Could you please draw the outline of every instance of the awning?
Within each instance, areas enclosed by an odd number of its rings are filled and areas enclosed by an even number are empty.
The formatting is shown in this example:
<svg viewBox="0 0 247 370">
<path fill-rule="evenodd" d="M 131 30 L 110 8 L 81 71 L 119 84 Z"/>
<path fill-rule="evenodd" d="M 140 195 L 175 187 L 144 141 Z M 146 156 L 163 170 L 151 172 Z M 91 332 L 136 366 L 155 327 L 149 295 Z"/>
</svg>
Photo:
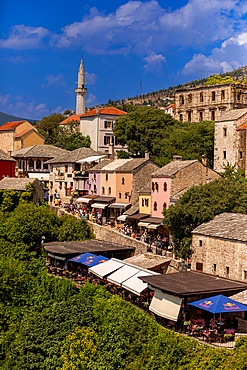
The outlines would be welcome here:
<svg viewBox="0 0 247 370">
<path fill-rule="evenodd" d="M 163 224 L 149 224 L 148 227 L 148 229 L 157 229 L 158 227 L 162 225 Z"/>
<path fill-rule="evenodd" d="M 125 281 L 130 278 L 134 275 L 138 273 L 140 270 L 127 265 L 125 265 L 112 274 L 107 278 L 108 281 L 117 285 L 120 285 Z M 142 272 L 142 276 L 144 274 L 146 274 Z"/>
<path fill-rule="evenodd" d="M 143 223 L 144 222 L 151 224 L 156 224 L 161 225 L 163 220 L 162 218 L 154 217 L 145 217 L 147 218 L 143 219 Z"/>
<path fill-rule="evenodd" d="M 139 213 L 134 215 L 128 216 L 127 217 L 128 219 L 139 220 L 144 219 L 142 218 L 146 218 L 150 215 L 142 213 Z"/>
<path fill-rule="evenodd" d="M 77 198 L 76 201 L 76 203 L 88 203 L 93 199 L 87 198 L 79 197 L 81 198 Z"/>
<path fill-rule="evenodd" d="M 86 163 L 84 162 L 90 163 L 98 160 L 104 157 L 106 157 L 106 155 L 99 155 L 97 156 L 92 156 L 76 161 L 76 163 Z"/>
<path fill-rule="evenodd" d="M 41 181 L 43 180 L 44 181 L 49 181 L 49 174 L 50 174 L 49 172 L 43 173 L 32 172 L 28 172 L 28 174 L 29 178 L 33 179 L 37 179 L 36 178 Z"/>
<path fill-rule="evenodd" d="M 109 208 L 115 208 L 124 209 L 132 204 L 130 203 L 114 203 L 110 204 Z"/>
<path fill-rule="evenodd" d="M 148 284 L 139 279 L 138 276 L 144 276 L 152 275 L 152 273 L 146 273 L 142 271 L 140 271 L 135 275 L 133 276 L 129 279 L 125 281 L 122 285 L 122 287 L 131 292 L 137 295 L 140 295 L 141 292 L 147 288 Z"/>
<path fill-rule="evenodd" d="M 102 279 L 109 274 L 123 266 L 123 264 L 119 262 L 111 260 L 109 260 L 103 264 L 95 266 L 89 269 L 90 272 Z"/>
<path fill-rule="evenodd" d="M 64 261 L 67 259 L 64 257 L 57 256 L 51 253 L 48 253 L 48 256 L 55 259 Z"/>
<path fill-rule="evenodd" d="M 93 208 L 105 209 L 109 204 L 110 203 L 94 203 L 90 206 Z"/>
<path fill-rule="evenodd" d="M 122 215 L 116 218 L 118 219 L 116 220 L 121 221 L 125 221 L 127 217 L 127 215 Z"/>
<path fill-rule="evenodd" d="M 149 310 L 153 312 L 159 316 L 166 318 L 173 321 L 177 321 L 178 316 L 182 302 L 182 298 L 177 297 L 167 294 L 163 293 L 160 289 L 156 289 L 152 300 L 150 305 Z"/>
<path fill-rule="evenodd" d="M 148 227 L 149 223 L 141 222 L 139 222 L 138 225 L 140 227 Z"/>
</svg>

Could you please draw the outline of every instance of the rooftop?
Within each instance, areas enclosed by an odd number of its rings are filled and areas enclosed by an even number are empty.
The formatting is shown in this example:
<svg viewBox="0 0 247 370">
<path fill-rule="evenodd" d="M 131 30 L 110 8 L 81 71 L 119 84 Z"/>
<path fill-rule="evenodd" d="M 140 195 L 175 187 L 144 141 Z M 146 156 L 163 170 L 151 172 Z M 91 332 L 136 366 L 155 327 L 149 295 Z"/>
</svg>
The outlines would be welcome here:
<svg viewBox="0 0 247 370">
<path fill-rule="evenodd" d="M 36 144 L 28 147 L 17 150 L 12 153 L 12 156 L 16 158 L 38 158 L 36 157 L 45 158 L 53 158 L 63 154 L 69 153 L 68 151 L 51 145 L 40 145 Z"/>
<path fill-rule="evenodd" d="M 95 239 L 93 240 L 89 240 L 78 242 L 58 242 L 44 243 L 44 249 L 49 252 L 56 254 L 69 255 L 74 254 L 74 255 L 88 252 L 96 254 L 104 254 L 108 252 L 127 251 L 132 251 L 136 248 L 132 247 L 126 247 L 116 244 Z"/>
<path fill-rule="evenodd" d="M 101 170 L 111 162 L 113 161 L 110 159 L 104 159 L 102 160 L 97 164 L 91 168 L 90 167 L 89 172 L 94 172 L 99 171 Z"/>
<path fill-rule="evenodd" d="M 169 163 L 151 174 L 152 177 L 170 177 L 178 172 L 194 163 L 199 162 L 198 160 L 174 160 Z"/>
<path fill-rule="evenodd" d="M 73 121 L 76 122 L 80 122 L 80 115 L 79 115 L 73 114 L 75 115 L 72 115 L 67 118 L 58 124 L 60 125 L 64 125 L 69 123 Z"/>
<path fill-rule="evenodd" d="M 82 147 L 69 152 L 70 151 L 66 151 L 66 153 L 57 157 L 54 158 L 46 162 L 47 163 L 73 163 L 81 159 L 86 158 L 93 155 L 103 154 L 104 153 L 97 152 L 89 148 L 83 147 Z"/>
<path fill-rule="evenodd" d="M 25 135 L 26 134 L 31 131 L 35 131 L 37 135 L 38 134 L 40 137 L 41 135 L 44 139 L 44 136 L 40 134 L 37 130 L 34 129 L 36 128 L 30 128 L 32 129 L 27 129 L 22 131 L 19 133 L 15 135 L 15 138 L 21 137 Z"/>
<path fill-rule="evenodd" d="M 80 116 L 80 117 L 84 118 L 83 117 L 99 115 L 112 115 L 117 116 L 126 115 L 127 113 L 118 109 L 114 107 L 108 107 L 104 108 L 99 108 L 97 113 L 96 110 L 96 109 L 91 110 Z"/>
<path fill-rule="evenodd" d="M 15 163 L 15 159 L 10 156 L 1 149 L 0 150 L 0 160 L 7 161 L 14 161 Z"/>
<path fill-rule="evenodd" d="M 152 253 L 146 253 L 144 254 L 139 254 L 129 258 L 125 259 L 124 262 L 127 262 L 140 267 L 151 270 L 160 266 L 164 266 L 162 265 L 167 264 L 170 262 L 171 258 L 164 257 L 156 255 Z"/>
<path fill-rule="evenodd" d="M 117 168 L 117 172 L 131 172 L 138 168 L 139 167 L 146 162 L 151 161 L 150 159 L 142 158 L 137 158 L 135 159 L 129 160 L 121 166 Z M 158 163 L 157 166 L 158 168 Z"/>
<path fill-rule="evenodd" d="M 114 170 L 119 169 L 120 166 L 122 166 L 127 163 L 133 160 L 134 159 L 116 159 L 112 161 L 109 164 L 102 168 L 102 171 L 116 171 Z"/>
<path fill-rule="evenodd" d="M 24 120 L 22 121 L 18 121 L 8 122 L 1 126 L 0 129 L 1 130 L 13 130 L 21 124 L 22 123 L 27 121 Z"/>
<path fill-rule="evenodd" d="M 141 277 L 141 280 L 147 283 L 153 287 L 161 290 L 166 292 L 175 294 L 179 296 L 190 296 L 202 294 L 223 294 L 228 296 L 232 295 L 247 289 L 247 284 L 245 283 L 200 272 L 194 271 L 186 271 L 184 272 L 179 272 L 170 274 L 160 275 L 147 276 Z"/>
<path fill-rule="evenodd" d="M 151 183 L 149 182 L 139 191 L 140 194 L 144 193 L 142 194 L 150 194 L 151 192 Z"/>
<path fill-rule="evenodd" d="M 30 184 L 28 183 L 33 183 L 37 179 L 23 178 L 18 178 L 4 177 L 0 182 L 0 189 L 5 190 L 12 190 L 25 191 L 26 189 L 26 185 Z"/>
<path fill-rule="evenodd" d="M 125 215 L 130 216 L 135 214 L 138 212 L 139 212 L 139 201 L 133 205 L 127 210 L 122 214 Z"/>
<path fill-rule="evenodd" d="M 199 226 L 192 231 L 193 234 L 196 234 L 220 238 L 236 240 L 244 242 L 247 242 L 247 215 L 245 214 L 227 213 L 223 213 L 218 215 L 212 220 Z"/>
<path fill-rule="evenodd" d="M 244 109 L 236 109 L 229 111 L 224 114 L 218 119 L 217 118 L 217 122 L 229 121 L 236 120 L 247 114 L 247 110 L 246 108 Z"/>
<path fill-rule="evenodd" d="M 211 85 L 201 85 L 193 87 L 182 87 L 178 89 L 176 89 L 176 93 L 179 92 L 179 93 L 191 91 L 189 90 L 198 90 L 213 89 L 211 88 L 215 89 L 222 88 L 220 87 L 232 86 L 236 85 L 240 87 L 246 88 L 246 86 L 247 85 L 234 82 L 224 82 L 226 83 Z"/>
</svg>

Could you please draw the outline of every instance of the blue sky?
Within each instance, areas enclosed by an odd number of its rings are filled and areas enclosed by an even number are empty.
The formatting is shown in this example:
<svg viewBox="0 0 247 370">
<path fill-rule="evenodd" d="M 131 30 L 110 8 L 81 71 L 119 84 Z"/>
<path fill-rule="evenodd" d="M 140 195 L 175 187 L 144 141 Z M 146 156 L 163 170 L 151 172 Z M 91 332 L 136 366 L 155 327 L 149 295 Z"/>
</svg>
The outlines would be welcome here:
<svg viewBox="0 0 247 370">
<path fill-rule="evenodd" d="M 109 99 L 115 100 L 140 95 L 140 81 L 142 81 L 142 93 L 150 92 L 165 88 L 212 74 L 229 71 L 247 64 L 247 1 L 222 0 L 156 1 L 116 1 L 52 0 L 33 1 L 27 0 L 0 0 L 0 111 L 32 119 L 39 119 L 51 112 L 61 113 L 66 109 L 75 109 L 75 90 L 81 53 L 83 53 L 87 85 L 87 106 L 103 103 L 107 103 Z"/>
</svg>

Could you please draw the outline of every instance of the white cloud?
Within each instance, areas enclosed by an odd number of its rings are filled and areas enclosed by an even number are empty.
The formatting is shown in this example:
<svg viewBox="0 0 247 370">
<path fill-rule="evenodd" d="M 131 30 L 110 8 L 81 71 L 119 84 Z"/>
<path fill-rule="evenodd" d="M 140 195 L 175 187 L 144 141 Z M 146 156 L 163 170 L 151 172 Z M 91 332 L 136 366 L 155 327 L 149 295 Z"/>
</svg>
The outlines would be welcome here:
<svg viewBox="0 0 247 370">
<path fill-rule="evenodd" d="M 148 56 L 142 59 L 147 63 L 144 66 L 145 71 L 148 72 L 152 72 L 157 74 L 161 74 L 162 72 L 163 67 L 163 63 L 166 63 L 166 61 L 165 57 L 160 54 L 158 55 L 156 54 L 152 51 L 151 50 L 148 54 Z"/>
<path fill-rule="evenodd" d="M 8 94 L 2 95 L 0 92 L 0 107 L 5 107 L 9 101 L 10 99 L 10 95 Z"/>
<path fill-rule="evenodd" d="M 60 87 L 66 88 L 65 87 L 67 86 L 65 80 L 65 76 L 64 74 L 60 74 L 56 76 L 54 75 L 48 74 L 46 78 L 46 81 L 48 82 L 44 82 L 42 85 L 42 88 L 47 88 L 51 86 Z"/>
<path fill-rule="evenodd" d="M 50 35 L 50 31 L 42 27 L 32 27 L 20 25 L 13 26 L 10 34 L 7 39 L 0 39 L 0 48 L 4 48 L 17 50 L 32 49 L 41 47 L 42 43 L 42 40 Z"/>
<path fill-rule="evenodd" d="M 15 56 L 17 57 L 6 57 L 1 59 L 4 61 L 6 61 L 12 63 L 21 63 L 28 62 L 29 60 L 20 55 Z"/>
<path fill-rule="evenodd" d="M 86 100 L 86 104 L 91 105 L 89 104 L 93 104 L 96 100 L 96 96 L 94 94 L 90 93 L 88 96 L 88 98 Z"/>
<path fill-rule="evenodd" d="M 92 73 L 85 72 L 85 78 L 87 83 L 91 85 L 91 84 L 95 84 L 97 80 L 98 76 L 96 74 Z"/>
</svg>

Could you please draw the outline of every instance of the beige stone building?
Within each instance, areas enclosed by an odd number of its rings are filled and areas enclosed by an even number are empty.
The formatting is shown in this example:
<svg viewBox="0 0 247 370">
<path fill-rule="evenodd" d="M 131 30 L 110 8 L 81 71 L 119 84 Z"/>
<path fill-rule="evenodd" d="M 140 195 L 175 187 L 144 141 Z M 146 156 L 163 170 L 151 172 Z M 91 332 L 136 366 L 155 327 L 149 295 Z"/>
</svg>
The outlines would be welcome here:
<svg viewBox="0 0 247 370">
<path fill-rule="evenodd" d="M 226 112 L 235 109 L 247 108 L 247 88 L 245 84 L 229 83 L 224 83 L 222 84 L 197 86 L 193 88 L 182 88 L 175 91 L 175 119 L 188 122 L 198 122 L 206 120 L 217 120 Z"/>
<path fill-rule="evenodd" d="M 208 273 L 228 278 L 247 282 L 247 215 L 243 214 L 224 213 L 216 216 L 213 220 L 203 224 L 194 229 L 192 233 L 192 250 L 191 269 Z M 242 303 L 247 303 L 247 290 L 241 296 Z"/>
<path fill-rule="evenodd" d="M 0 127 L 0 149 L 1 149 L 10 155 L 15 151 L 24 148 L 28 147 L 35 144 L 45 144 L 45 138 L 37 131 L 36 127 L 32 126 L 28 121 L 15 121 L 13 122 L 8 122 Z"/>
<path fill-rule="evenodd" d="M 236 109 L 226 113 L 215 121 L 214 155 L 214 170 L 220 172 L 224 171 L 224 166 L 228 164 L 235 165 L 239 168 L 246 170 L 246 136 L 247 114 L 247 109 Z"/>
</svg>

